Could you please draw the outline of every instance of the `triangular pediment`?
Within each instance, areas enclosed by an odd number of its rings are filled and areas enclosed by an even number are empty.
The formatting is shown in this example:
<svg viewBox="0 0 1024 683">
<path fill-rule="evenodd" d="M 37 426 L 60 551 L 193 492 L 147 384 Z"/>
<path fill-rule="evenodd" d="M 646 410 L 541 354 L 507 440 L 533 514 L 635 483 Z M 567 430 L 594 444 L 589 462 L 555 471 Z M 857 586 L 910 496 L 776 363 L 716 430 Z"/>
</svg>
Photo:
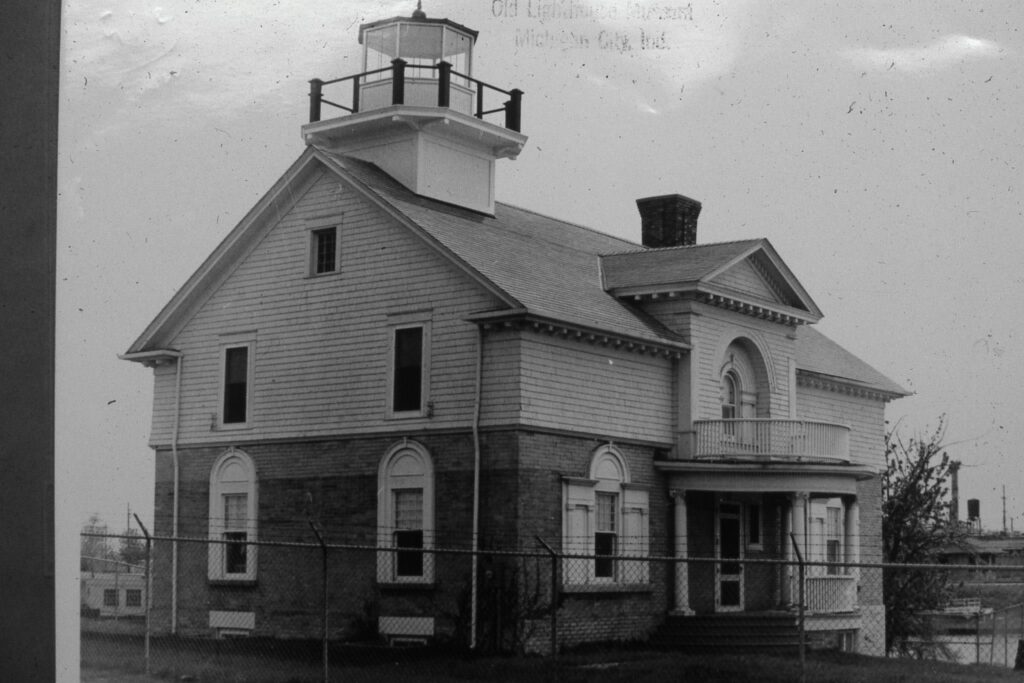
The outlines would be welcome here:
<svg viewBox="0 0 1024 683">
<path fill-rule="evenodd" d="M 652 249 L 602 256 L 602 267 L 605 290 L 620 298 L 641 301 L 645 299 L 685 295 L 717 305 L 787 322 L 815 322 L 822 317 L 820 310 L 789 268 L 766 239 L 737 242 Z"/>
<path fill-rule="evenodd" d="M 796 283 L 788 281 L 785 273 L 781 272 L 763 250 L 759 250 L 742 259 L 734 262 L 706 279 L 706 288 L 725 294 L 730 294 L 739 299 L 791 307 L 803 310 L 808 310 L 807 302 L 802 301 Z"/>
</svg>

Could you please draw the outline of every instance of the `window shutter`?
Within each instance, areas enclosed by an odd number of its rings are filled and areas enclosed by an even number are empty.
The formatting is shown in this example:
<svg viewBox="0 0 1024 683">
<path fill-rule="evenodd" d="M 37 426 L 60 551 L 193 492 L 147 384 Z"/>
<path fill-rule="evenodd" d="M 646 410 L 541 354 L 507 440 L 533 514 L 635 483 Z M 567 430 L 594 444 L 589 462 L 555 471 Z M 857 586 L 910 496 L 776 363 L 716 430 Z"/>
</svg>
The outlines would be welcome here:
<svg viewBox="0 0 1024 683">
<path fill-rule="evenodd" d="M 627 484 L 623 486 L 622 530 L 621 539 L 623 557 L 649 557 L 649 491 L 645 488 L 635 487 Z M 623 560 L 620 580 L 624 583 L 649 583 L 649 561 Z"/>
<path fill-rule="evenodd" d="M 565 479 L 564 484 L 564 507 L 562 549 L 564 553 L 576 555 L 593 555 L 594 507 L 595 500 L 594 493 L 595 481 L 582 479 Z M 563 584 L 577 584 L 588 583 L 593 577 L 593 560 L 582 558 L 563 558 L 562 580 Z"/>
</svg>

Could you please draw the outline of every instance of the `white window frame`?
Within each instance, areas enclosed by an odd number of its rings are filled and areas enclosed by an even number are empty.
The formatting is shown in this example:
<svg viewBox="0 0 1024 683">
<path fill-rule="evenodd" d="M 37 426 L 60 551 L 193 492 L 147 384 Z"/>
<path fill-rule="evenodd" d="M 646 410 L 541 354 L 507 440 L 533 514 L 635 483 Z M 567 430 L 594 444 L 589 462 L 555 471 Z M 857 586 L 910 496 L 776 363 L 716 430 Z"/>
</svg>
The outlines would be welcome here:
<svg viewBox="0 0 1024 683">
<path fill-rule="evenodd" d="M 596 577 L 596 558 L 566 558 L 563 562 L 563 584 L 567 586 L 587 585 L 625 585 L 650 583 L 649 562 L 642 560 L 617 558 L 647 557 L 649 553 L 649 487 L 631 484 L 629 470 L 624 456 L 615 446 L 608 444 L 600 447 L 593 453 L 587 478 L 563 476 L 562 548 L 565 554 L 594 556 L 596 551 L 597 515 L 597 494 L 602 493 L 615 495 L 616 556 L 611 577 Z"/>
<path fill-rule="evenodd" d="M 208 577 L 211 581 L 226 582 L 254 582 L 257 576 L 257 546 L 253 544 L 257 541 L 258 521 L 258 483 L 255 465 L 251 457 L 241 450 L 231 448 L 220 456 L 211 469 L 209 493 L 209 529 L 208 536 L 211 541 L 208 552 Z M 230 573 L 226 572 L 226 546 L 223 535 L 227 532 L 224 516 L 224 500 L 227 495 L 246 495 L 246 558 L 246 572 Z"/>
<path fill-rule="evenodd" d="M 422 574 L 418 576 L 398 576 L 397 571 L 398 551 L 391 550 L 377 552 L 377 579 L 379 583 L 432 583 L 434 579 L 434 554 L 428 551 L 434 548 L 434 469 L 429 451 L 421 444 L 412 440 L 404 439 L 389 448 L 380 463 L 378 474 L 378 500 L 377 515 L 378 523 L 377 548 L 394 548 L 396 526 L 395 491 L 422 489 L 422 517 L 423 555 Z"/>
<path fill-rule="evenodd" d="M 430 399 L 431 322 L 429 313 L 418 313 L 390 317 L 388 330 L 386 395 L 387 417 L 391 419 L 400 419 L 429 417 L 433 414 Z M 396 362 L 396 340 L 398 331 L 417 328 L 422 329 L 420 380 L 420 404 L 417 410 L 395 410 L 394 398 L 397 367 Z"/>
<path fill-rule="evenodd" d="M 218 430 L 233 430 L 250 428 L 252 424 L 253 412 L 254 381 L 256 342 L 254 333 L 243 335 L 222 336 L 218 364 L 219 379 L 218 384 L 219 392 L 218 399 L 217 420 Z M 238 348 L 247 348 L 246 367 L 246 395 L 245 420 L 240 422 L 226 422 L 225 417 L 227 382 L 227 360 L 228 350 Z"/>
<path fill-rule="evenodd" d="M 309 226 L 308 231 L 308 247 L 307 270 L 308 276 L 312 278 L 324 277 L 341 273 L 341 232 L 339 223 L 333 222 L 328 224 Z M 335 240 L 334 251 L 334 269 L 317 272 L 318 258 L 318 235 L 327 231 L 333 231 Z"/>
</svg>

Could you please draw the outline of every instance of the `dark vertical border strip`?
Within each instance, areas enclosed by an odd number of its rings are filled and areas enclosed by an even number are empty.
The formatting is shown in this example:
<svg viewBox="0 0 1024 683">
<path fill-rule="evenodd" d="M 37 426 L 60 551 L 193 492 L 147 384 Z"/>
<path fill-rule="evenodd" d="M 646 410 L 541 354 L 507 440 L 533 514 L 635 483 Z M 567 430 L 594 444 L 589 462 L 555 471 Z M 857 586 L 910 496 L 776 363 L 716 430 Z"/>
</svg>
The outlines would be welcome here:
<svg viewBox="0 0 1024 683">
<path fill-rule="evenodd" d="M 55 681 L 54 520 L 54 370 L 56 199 L 60 15 L 60 0 L 11 0 L 4 4 L 4 19 L 0 23 L 0 169 L 0 519 L 4 520 L 0 561 L 0 670 L 5 681 Z"/>
</svg>

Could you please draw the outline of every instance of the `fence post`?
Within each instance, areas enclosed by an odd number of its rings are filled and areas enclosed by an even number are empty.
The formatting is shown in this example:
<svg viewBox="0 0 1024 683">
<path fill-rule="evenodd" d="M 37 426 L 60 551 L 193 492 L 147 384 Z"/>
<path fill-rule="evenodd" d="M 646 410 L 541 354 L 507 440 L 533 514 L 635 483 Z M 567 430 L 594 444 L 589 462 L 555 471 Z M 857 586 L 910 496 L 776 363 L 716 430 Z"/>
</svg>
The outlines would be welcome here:
<svg viewBox="0 0 1024 683">
<path fill-rule="evenodd" d="M 146 541 L 145 581 L 146 589 L 145 624 L 144 649 L 145 672 L 148 677 L 151 672 L 150 649 L 151 626 L 150 621 L 151 617 L 152 593 L 151 558 L 152 544 L 152 540 L 147 528 L 143 524 L 136 514 L 134 516 L 145 537 Z"/>
<path fill-rule="evenodd" d="M 328 548 L 316 523 L 310 520 L 309 524 L 317 538 L 321 548 L 322 556 L 322 599 L 323 603 L 322 626 L 322 679 L 324 683 L 329 681 L 328 629 L 329 625 L 328 580 Z"/>
<path fill-rule="evenodd" d="M 975 624 L 975 664 L 981 664 L 980 649 L 980 629 L 981 613 L 977 611 L 974 616 Z"/>
<path fill-rule="evenodd" d="M 797 542 L 795 534 L 791 532 L 790 537 L 797 557 L 798 565 L 798 602 L 799 648 L 800 677 L 801 683 L 806 680 L 806 674 L 805 659 L 806 655 L 805 632 L 805 570 L 804 561 Z"/>
<path fill-rule="evenodd" d="M 550 641 L 551 657 L 557 656 L 557 617 L 559 598 L 558 571 L 558 561 L 556 552 L 542 539 L 539 536 L 535 536 L 536 541 L 540 544 L 547 550 L 551 557 L 552 566 L 551 575 L 551 612 Z"/>
</svg>

